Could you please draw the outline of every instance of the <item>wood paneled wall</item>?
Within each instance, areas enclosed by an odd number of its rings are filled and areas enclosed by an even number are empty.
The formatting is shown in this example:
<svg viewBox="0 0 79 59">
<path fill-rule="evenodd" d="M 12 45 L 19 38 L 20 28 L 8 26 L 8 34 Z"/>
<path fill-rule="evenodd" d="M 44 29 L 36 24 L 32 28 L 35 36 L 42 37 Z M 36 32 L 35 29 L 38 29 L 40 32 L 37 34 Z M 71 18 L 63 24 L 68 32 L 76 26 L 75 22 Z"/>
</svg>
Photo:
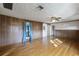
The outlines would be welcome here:
<svg viewBox="0 0 79 59">
<path fill-rule="evenodd" d="M 14 44 L 22 41 L 22 26 L 23 20 L 21 19 L 16 18 L 12 17 L 4 16 L 5 15 L 0 15 L 0 22 L 1 20 L 0 27 L 0 35 L 1 33 L 0 42 L 0 46 L 12 44 Z"/>
<path fill-rule="evenodd" d="M 52 24 L 55 26 L 55 36 L 65 38 L 78 39 L 79 39 L 79 19 L 77 20 L 65 21 L 60 22 Z"/>
<path fill-rule="evenodd" d="M 58 37 L 64 38 L 75 39 L 79 39 L 79 30 L 55 30 L 55 36 Z"/>
<path fill-rule="evenodd" d="M 26 20 L 13 17 L 6 16 L 4 15 L 0 15 L 0 46 L 6 45 L 13 44 L 17 43 L 22 42 L 22 37 L 23 35 L 22 36 L 23 32 L 23 22 L 28 21 Z M 33 34 L 33 39 L 41 37 L 42 31 L 42 23 L 36 22 L 34 22 L 30 21 L 32 22 Z M 39 35 L 36 35 L 37 34 Z"/>
<path fill-rule="evenodd" d="M 42 37 L 42 23 L 38 22 L 32 22 L 32 27 L 33 35 L 33 39 L 41 39 Z"/>
</svg>

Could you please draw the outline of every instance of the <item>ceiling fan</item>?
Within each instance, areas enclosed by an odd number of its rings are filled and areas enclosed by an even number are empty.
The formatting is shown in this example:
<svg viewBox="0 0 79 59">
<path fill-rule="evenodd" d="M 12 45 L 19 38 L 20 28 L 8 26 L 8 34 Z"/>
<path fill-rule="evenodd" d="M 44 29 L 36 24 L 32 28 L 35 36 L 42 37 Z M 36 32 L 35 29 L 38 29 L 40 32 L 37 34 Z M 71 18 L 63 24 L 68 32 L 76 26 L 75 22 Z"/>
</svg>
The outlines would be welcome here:
<svg viewBox="0 0 79 59">
<path fill-rule="evenodd" d="M 51 21 L 52 22 L 56 22 L 61 20 L 63 18 L 59 17 L 51 16 L 53 17 L 49 17 Z"/>
</svg>

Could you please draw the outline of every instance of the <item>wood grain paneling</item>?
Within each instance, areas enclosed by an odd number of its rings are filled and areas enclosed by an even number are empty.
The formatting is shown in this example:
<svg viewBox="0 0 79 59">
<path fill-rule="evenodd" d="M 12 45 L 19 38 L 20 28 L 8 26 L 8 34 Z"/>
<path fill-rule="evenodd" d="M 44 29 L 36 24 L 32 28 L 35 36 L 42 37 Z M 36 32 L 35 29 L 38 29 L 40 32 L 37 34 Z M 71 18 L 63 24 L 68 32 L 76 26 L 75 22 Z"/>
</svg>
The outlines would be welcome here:
<svg viewBox="0 0 79 59">
<path fill-rule="evenodd" d="M 15 17 L 10 17 L 2 15 L 0 15 L 0 21 L 1 21 L 0 25 L 1 23 L 0 28 L 0 36 L 1 34 L 0 41 L 0 46 L 11 44 L 14 44 L 22 41 L 22 23 L 23 23 L 21 19 L 13 18 Z"/>
<path fill-rule="evenodd" d="M 23 19 L 21 19 L 13 17 L 2 15 L 0 15 L 0 46 L 6 45 L 13 44 L 17 43 L 22 42 L 22 37 L 23 35 L 22 36 L 23 32 L 23 22 L 27 22 L 27 20 Z M 33 34 L 33 38 L 37 37 L 35 38 L 37 38 L 41 37 L 42 29 L 42 23 L 36 22 L 29 21 L 32 22 Z M 36 36 L 36 34 L 37 34 L 37 35 Z"/>
<path fill-rule="evenodd" d="M 79 39 L 79 30 L 55 30 L 55 36 L 57 37 L 68 38 L 75 39 Z"/>
<path fill-rule="evenodd" d="M 43 38 L 42 37 L 42 23 L 38 22 L 32 22 L 32 26 L 33 34 L 33 39 Z"/>
</svg>

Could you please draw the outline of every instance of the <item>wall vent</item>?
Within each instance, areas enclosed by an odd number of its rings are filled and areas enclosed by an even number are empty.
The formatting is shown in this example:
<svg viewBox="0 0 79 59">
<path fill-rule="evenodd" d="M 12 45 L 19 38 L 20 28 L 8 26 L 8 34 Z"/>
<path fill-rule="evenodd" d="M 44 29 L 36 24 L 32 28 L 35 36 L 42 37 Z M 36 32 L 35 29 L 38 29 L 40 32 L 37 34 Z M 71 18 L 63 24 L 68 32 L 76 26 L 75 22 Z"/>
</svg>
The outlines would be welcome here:
<svg viewBox="0 0 79 59">
<path fill-rule="evenodd" d="M 3 3 L 3 7 L 8 9 L 12 10 L 13 6 L 13 3 Z"/>
</svg>

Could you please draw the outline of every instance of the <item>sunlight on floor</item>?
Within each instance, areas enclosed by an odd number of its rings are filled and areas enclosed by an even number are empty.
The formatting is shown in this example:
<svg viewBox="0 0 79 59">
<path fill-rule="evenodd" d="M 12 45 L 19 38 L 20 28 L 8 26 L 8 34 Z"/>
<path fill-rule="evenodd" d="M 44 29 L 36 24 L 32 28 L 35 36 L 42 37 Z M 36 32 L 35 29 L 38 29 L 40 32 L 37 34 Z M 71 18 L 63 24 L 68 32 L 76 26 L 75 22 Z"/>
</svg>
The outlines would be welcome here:
<svg viewBox="0 0 79 59">
<path fill-rule="evenodd" d="M 62 41 L 57 38 L 54 39 L 49 41 L 51 42 L 49 43 L 52 43 L 54 47 L 57 47 L 63 43 Z"/>
</svg>

